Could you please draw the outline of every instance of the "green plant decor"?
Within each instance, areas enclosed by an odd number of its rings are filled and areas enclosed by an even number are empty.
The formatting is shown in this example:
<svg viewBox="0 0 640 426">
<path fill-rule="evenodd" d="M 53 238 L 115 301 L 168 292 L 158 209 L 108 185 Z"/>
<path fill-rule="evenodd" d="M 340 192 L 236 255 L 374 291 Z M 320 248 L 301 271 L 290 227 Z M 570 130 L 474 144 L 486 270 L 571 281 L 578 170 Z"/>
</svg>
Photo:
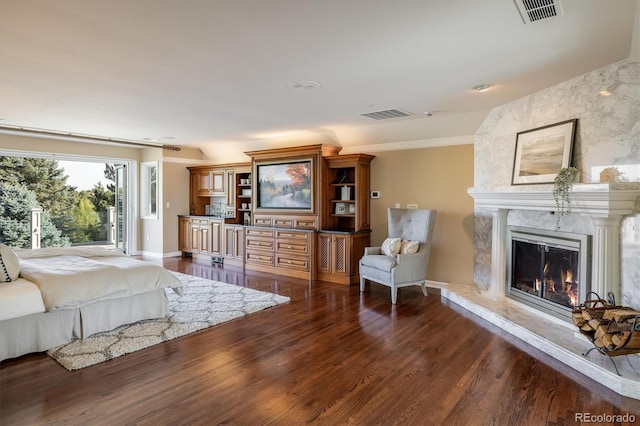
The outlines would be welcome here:
<svg viewBox="0 0 640 426">
<path fill-rule="evenodd" d="M 578 168 L 572 167 L 565 167 L 567 168 L 562 168 L 554 180 L 554 185 L 553 194 L 556 206 L 557 220 L 556 228 L 559 226 L 560 217 L 567 214 L 571 213 L 571 190 L 575 182 L 579 172 Z"/>
</svg>

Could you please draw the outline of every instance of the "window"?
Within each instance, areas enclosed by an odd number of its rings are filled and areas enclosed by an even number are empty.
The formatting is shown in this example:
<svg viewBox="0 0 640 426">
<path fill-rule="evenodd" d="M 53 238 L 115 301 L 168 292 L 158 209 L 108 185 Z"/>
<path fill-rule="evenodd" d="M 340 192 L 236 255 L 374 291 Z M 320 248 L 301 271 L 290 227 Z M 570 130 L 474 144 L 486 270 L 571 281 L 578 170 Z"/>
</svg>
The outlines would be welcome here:
<svg viewBox="0 0 640 426">
<path fill-rule="evenodd" d="M 158 172 L 158 163 L 155 161 L 141 163 L 141 205 L 140 209 L 142 219 L 158 219 L 158 214 L 157 206 L 158 200 L 158 182 L 157 178 Z"/>
</svg>

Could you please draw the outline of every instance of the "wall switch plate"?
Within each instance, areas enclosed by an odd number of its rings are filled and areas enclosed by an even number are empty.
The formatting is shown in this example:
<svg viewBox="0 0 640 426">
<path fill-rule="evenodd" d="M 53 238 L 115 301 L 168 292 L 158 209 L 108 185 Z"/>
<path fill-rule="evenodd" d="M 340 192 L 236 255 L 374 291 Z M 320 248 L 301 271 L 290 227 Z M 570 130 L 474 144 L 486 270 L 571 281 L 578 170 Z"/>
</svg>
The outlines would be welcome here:
<svg viewBox="0 0 640 426">
<path fill-rule="evenodd" d="M 401 207 L 400 203 L 395 203 L 395 208 L 401 208 Z"/>
<path fill-rule="evenodd" d="M 380 191 L 371 191 L 370 195 L 372 199 L 376 199 L 380 198 Z"/>
<path fill-rule="evenodd" d="M 407 204 L 407 209 L 418 209 L 418 204 Z"/>
</svg>

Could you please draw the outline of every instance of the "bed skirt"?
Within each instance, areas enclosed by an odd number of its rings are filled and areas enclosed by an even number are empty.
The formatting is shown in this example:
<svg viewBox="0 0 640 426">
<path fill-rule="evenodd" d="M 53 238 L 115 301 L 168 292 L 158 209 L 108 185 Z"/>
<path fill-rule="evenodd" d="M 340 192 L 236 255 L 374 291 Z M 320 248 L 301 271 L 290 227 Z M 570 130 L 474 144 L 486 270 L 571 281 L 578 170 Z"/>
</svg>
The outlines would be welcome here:
<svg viewBox="0 0 640 426">
<path fill-rule="evenodd" d="M 153 291 L 123 298 L 105 300 L 92 303 L 76 309 L 64 309 L 51 312 L 34 314 L 22 317 L 0 321 L 0 361 L 35 352 L 42 352 L 70 341 L 76 338 L 86 338 L 98 332 L 111 330 L 121 325 L 132 323 L 142 320 L 164 317 L 167 312 L 167 301 L 164 289 L 158 289 Z"/>
</svg>

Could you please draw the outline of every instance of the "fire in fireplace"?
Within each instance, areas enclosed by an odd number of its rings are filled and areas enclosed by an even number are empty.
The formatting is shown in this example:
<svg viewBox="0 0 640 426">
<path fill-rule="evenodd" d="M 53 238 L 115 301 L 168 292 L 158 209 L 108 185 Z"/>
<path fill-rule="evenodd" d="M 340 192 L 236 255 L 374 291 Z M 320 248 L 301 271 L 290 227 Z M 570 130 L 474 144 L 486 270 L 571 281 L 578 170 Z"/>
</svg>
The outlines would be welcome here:
<svg viewBox="0 0 640 426">
<path fill-rule="evenodd" d="M 571 310 L 582 302 L 588 291 L 590 252 L 590 236 L 526 228 L 511 227 L 509 231 L 510 239 L 510 249 L 508 253 L 508 263 L 509 267 L 507 293 L 510 297 L 558 317 L 569 320 Z"/>
</svg>

